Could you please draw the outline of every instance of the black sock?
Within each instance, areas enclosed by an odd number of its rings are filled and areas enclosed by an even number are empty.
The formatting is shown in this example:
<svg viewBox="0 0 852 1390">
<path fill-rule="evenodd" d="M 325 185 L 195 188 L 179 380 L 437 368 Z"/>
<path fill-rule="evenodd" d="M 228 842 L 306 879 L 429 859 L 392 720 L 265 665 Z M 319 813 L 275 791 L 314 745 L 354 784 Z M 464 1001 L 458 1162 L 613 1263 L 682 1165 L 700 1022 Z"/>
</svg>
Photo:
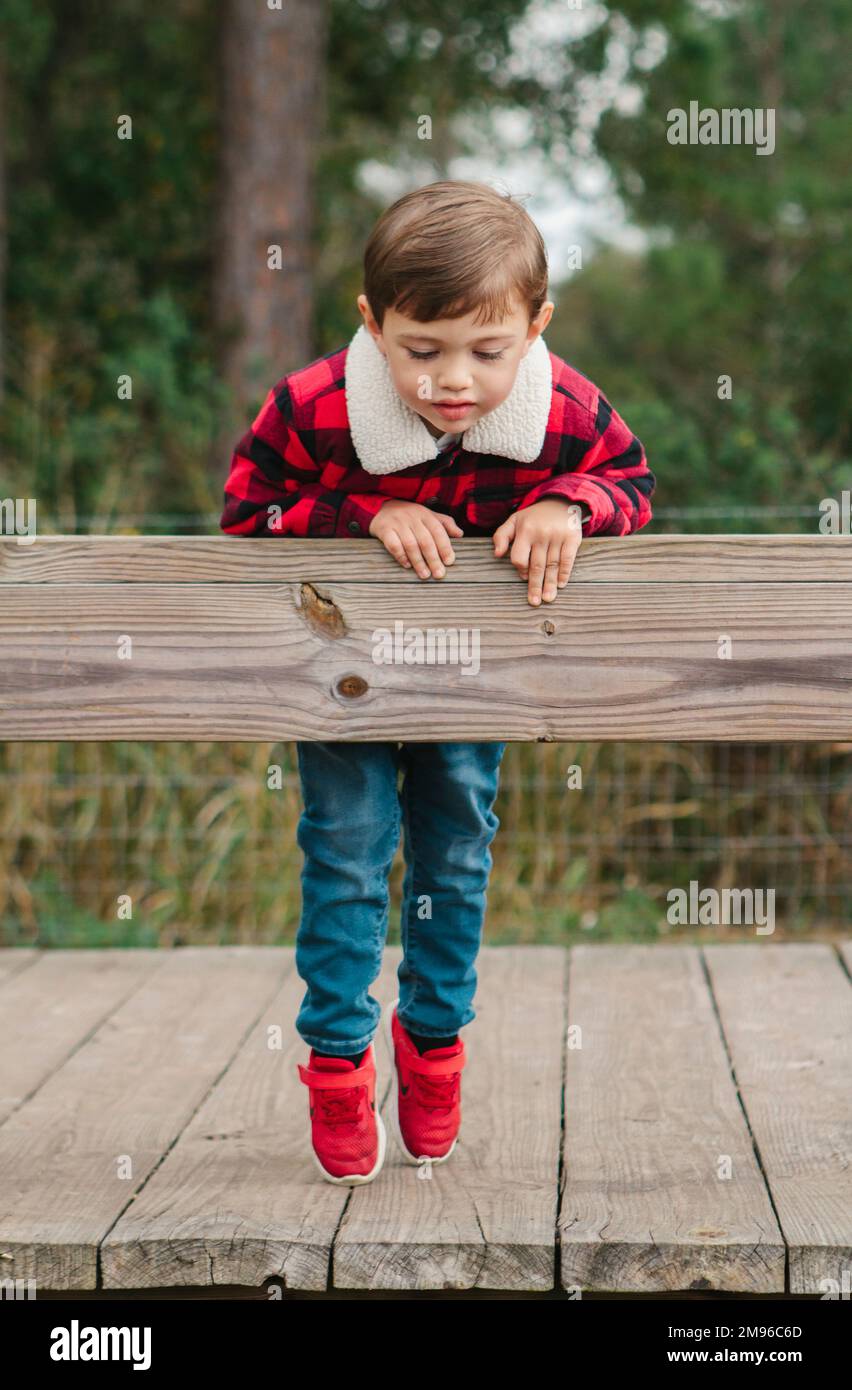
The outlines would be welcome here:
<svg viewBox="0 0 852 1390">
<path fill-rule="evenodd" d="M 458 1034 L 446 1037 L 425 1037 L 407 1030 L 410 1038 L 421 1055 L 426 1051 L 435 1048 L 449 1047 L 458 1042 Z M 359 1056 L 349 1056 L 349 1060 L 353 1061 L 356 1067 L 360 1066 L 368 1049 L 366 1049 Z M 314 1056 L 319 1057 L 329 1057 L 340 1056 L 340 1054 L 326 1054 L 314 1049 Z"/>
<path fill-rule="evenodd" d="M 443 1037 L 439 1038 L 417 1035 L 407 1030 L 409 1036 L 421 1055 L 427 1050 L 434 1048 L 447 1047 L 455 1044 L 458 1040 L 458 1034 L 450 1037 Z"/>
<path fill-rule="evenodd" d="M 361 1054 L 356 1056 L 351 1055 L 345 1059 L 347 1060 L 352 1060 L 356 1067 L 359 1067 L 368 1049 L 366 1049 Z M 335 1057 L 339 1057 L 341 1054 L 325 1054 L 314 1049 L 314 1056 L 322 1058 Z"/>
</svg>

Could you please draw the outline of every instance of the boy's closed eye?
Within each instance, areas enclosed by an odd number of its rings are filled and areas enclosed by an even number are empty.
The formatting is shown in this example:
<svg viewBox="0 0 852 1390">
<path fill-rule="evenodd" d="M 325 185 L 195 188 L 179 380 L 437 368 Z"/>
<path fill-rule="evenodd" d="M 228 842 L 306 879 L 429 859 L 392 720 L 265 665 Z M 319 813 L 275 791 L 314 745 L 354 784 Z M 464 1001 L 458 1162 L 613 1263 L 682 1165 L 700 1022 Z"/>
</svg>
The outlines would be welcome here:
<svg viewBox="0 0 852 1390">
<path fill-rule="evenodd" d="M 481 360 L 488 361 L 499 360 L 503 358 L 505 354 L 505 348 L 498 351 L 490 352 L 477 350 L 473 354 Z M 405 348 L 410 357 L 416 360 L 427 360 L 437 356 L 437 350 L 421 351 Z"/>
</svg>

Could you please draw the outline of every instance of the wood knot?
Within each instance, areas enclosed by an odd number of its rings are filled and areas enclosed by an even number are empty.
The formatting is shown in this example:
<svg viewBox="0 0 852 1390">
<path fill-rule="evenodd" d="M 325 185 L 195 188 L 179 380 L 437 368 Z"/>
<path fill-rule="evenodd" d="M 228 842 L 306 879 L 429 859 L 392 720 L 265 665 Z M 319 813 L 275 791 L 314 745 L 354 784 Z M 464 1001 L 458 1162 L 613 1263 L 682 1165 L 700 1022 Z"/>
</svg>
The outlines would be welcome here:
<svg viewBox="0 0 852 1390">
<path fill-rule="evenodd" d="M 368 688 L 368 684 L 362 677 L 355 675 L 349 675 L 340 679 L 337 683 L 335 688 L 338 694 L 348 698 L 356 698 L 361 696 L 367 692 Z"/>
<path fill-rule="evenodd" d="M 302 615 L 314 631 L 326 637 L 337 638 L 344 636 L 347 630 L 342 614 L 333 601 L 322 596 L 312 584 L 305 582 L 300 585 L 300 610 Z"/>
<path fill-rule="evenodd" d="M 541 624 L 546 635 L 551 635 L 556 631 L 555 625 L 551 620 L 547 619 Z"/>
</svg>

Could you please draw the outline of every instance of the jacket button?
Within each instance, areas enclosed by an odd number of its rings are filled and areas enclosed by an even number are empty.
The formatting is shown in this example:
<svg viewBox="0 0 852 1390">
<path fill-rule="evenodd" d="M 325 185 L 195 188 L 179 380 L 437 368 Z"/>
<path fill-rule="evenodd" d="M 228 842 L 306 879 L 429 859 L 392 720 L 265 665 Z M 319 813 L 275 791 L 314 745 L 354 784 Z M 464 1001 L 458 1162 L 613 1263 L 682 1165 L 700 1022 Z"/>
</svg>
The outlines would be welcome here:
<svg viewBox="0 0 852 1390">
<path fill-rule="evenodd" d="M 360 523 L 354 520 L 348 523 L 348 530 L 355 534 L 360 534 L 362 529 Z"/>
</svg>

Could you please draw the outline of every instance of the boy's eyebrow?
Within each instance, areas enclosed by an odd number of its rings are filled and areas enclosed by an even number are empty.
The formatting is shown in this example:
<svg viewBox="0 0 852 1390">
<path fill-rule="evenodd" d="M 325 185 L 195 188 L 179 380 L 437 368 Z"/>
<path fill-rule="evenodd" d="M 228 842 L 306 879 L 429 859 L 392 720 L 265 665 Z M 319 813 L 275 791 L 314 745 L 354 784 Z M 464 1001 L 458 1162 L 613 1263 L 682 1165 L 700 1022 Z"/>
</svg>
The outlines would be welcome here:
<svg viewBox="0 0 852 1390">
<path fill-rule="evenodd" d="M 441 345 L 443 340 L 427 334 L 411 333 L 403 333 L 398 335 L 399 341 L 411 340 Z M 491 341 L 499 341 L 505 339 L 510 339 L 515 336 L 512 331 L 484 333 L 472 341 L 480 343 Z"/>
</svg>

